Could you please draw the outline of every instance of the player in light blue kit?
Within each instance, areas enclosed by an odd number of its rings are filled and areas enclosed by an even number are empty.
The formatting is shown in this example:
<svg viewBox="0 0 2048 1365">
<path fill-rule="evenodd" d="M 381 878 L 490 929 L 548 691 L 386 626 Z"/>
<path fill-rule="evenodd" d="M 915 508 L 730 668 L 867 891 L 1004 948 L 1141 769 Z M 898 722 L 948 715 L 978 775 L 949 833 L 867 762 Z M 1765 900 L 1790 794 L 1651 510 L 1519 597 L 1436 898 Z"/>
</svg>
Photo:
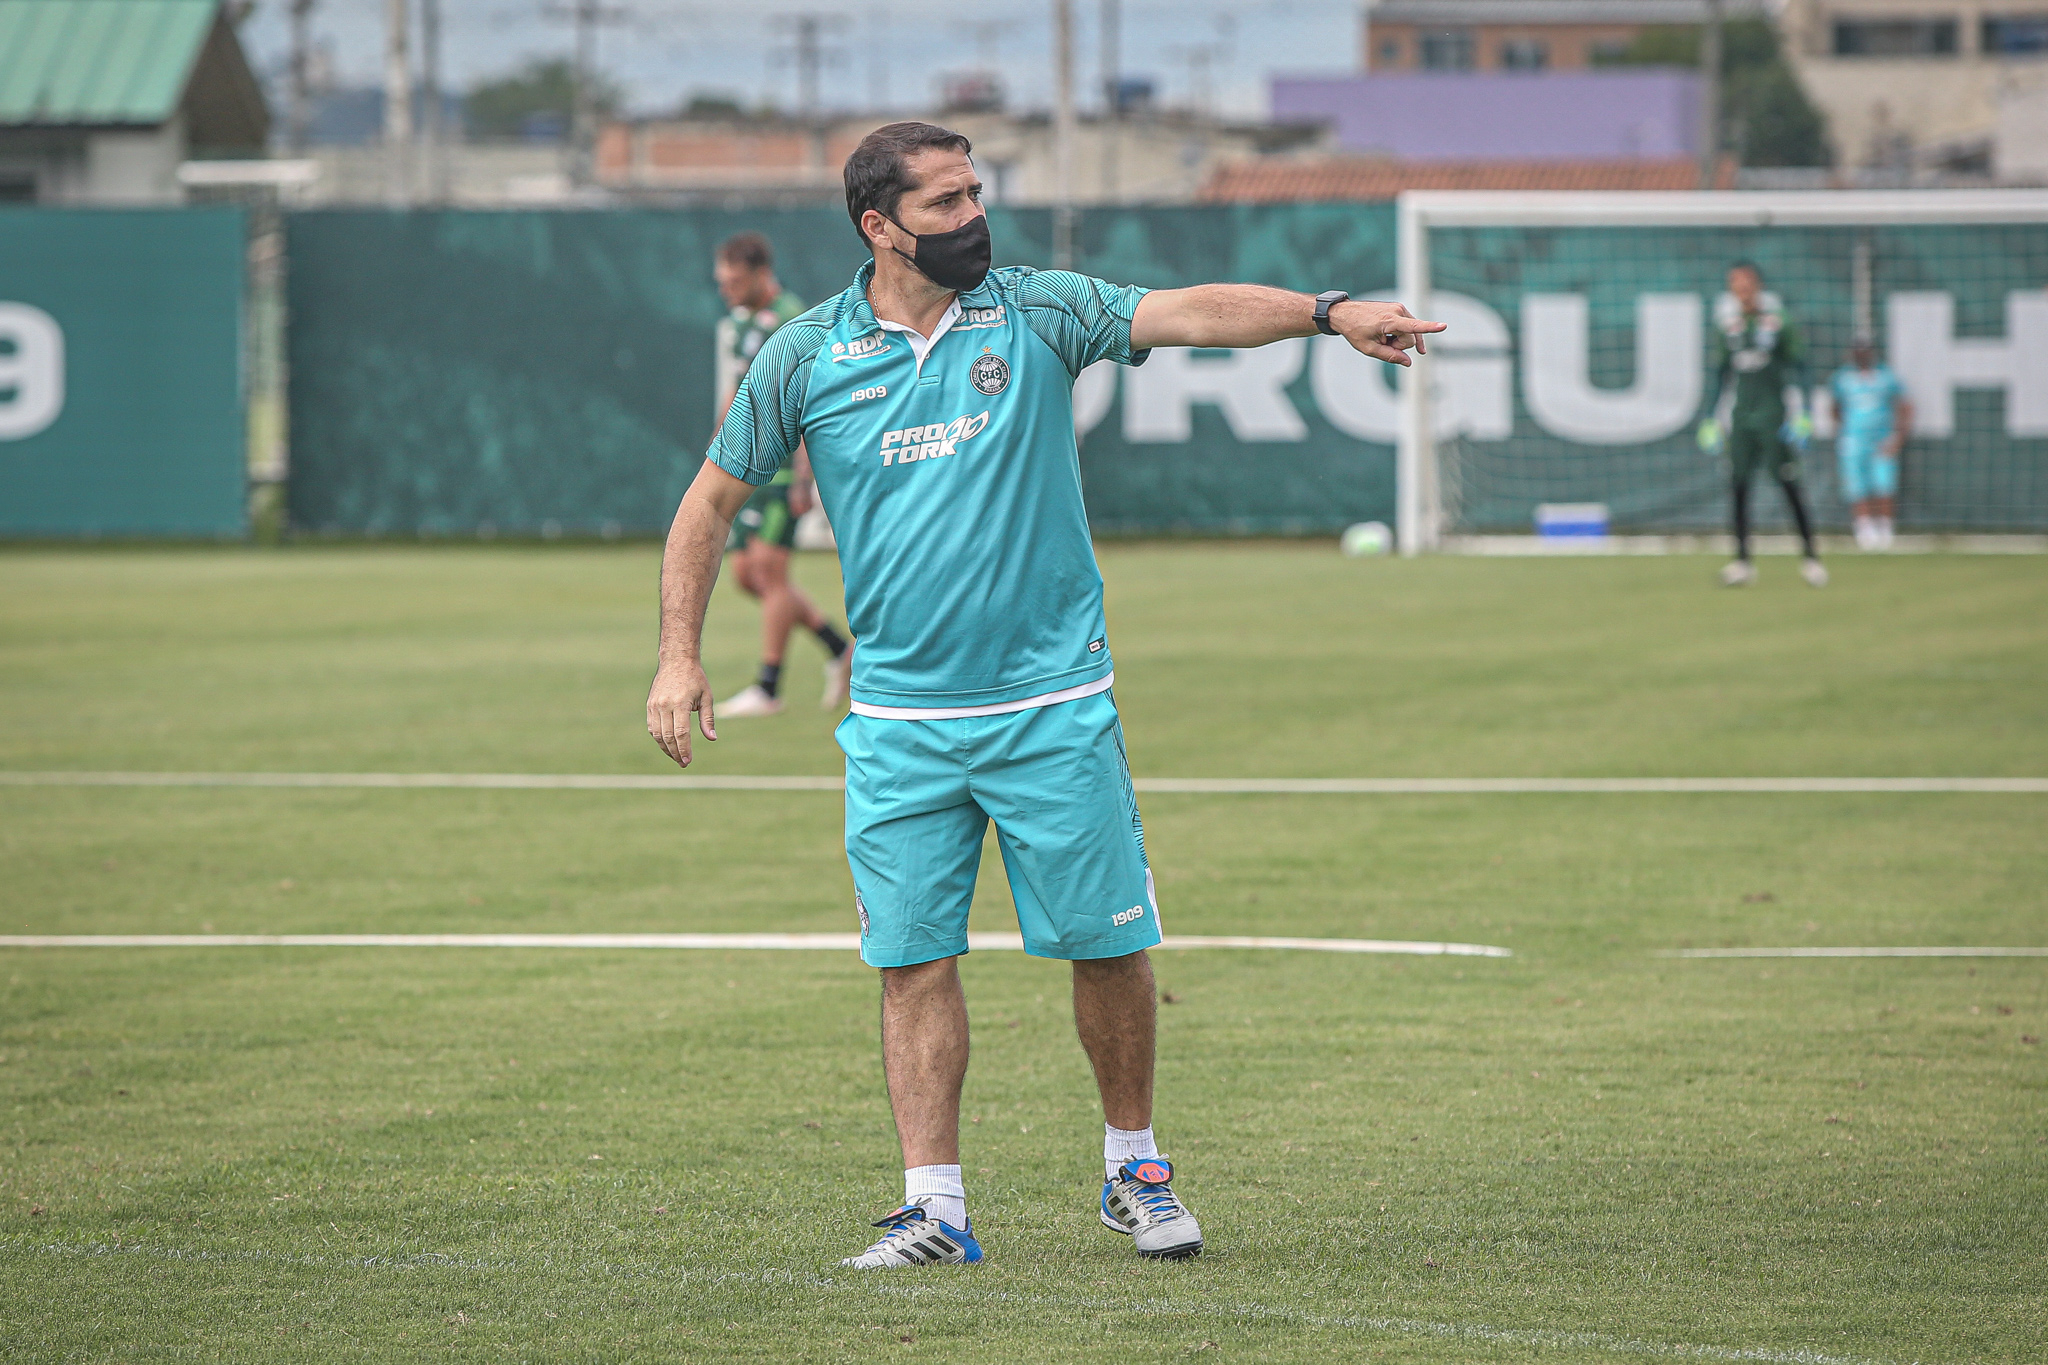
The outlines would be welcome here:
<svg viewBox="0 0 2048 1365">
<path fill-rule="evenodd" d="M 1873 342 L 1859 336 L 1851 346 L 1851 363 L 1833 374 L 1830 385 L 1836 415 L 1839 476 L 1844 497 L 1852 503 L 1856 544 L 1863 550 L 1887 550 L 1892 544 L 1900 455 L 1911 430 L 1912 407 L 1902 383 L 1888 366 L 1878 362 Z"/>
<path fill-rule="evenodd" d="M 872 259 L 845 292 L 782 326 L 762 348 L 677 515 L 664 554 L 659 668 L 648 699 L 648 730 L 678 764 L 690 763 L 690 713 L 708 741 L 716 738 L 713 702 L 698 655 L 705 608 L 733 514 L 804 445 L 839 544 L 854 651 L 850 713 L 836 733 L 846 759 L 846 837 L 864 960 L 881 970 L 884 1067 L 905 1164 L 905 1202 L 878 1222 L 882 1237 L 844 1265 L 886 1267 L 980 1261 L 959 1168 L 959 1101 L 968 1059 L 968 1018 L 957 972 L 984 834 L 993 819 L 1027 952 L 1072 962 L 1076 1026 L 1095 1073 L 1106 1117 L 1101 1221 L 1149 1258 L 1197 1254 L 1203 1239 L 1152 1136 L 1156 991 L 1146 950 L 1160 942 L 1159 914 L 1116 708 L 1101 584 L 1084 511 L 1070 395 L 1075 376 L 1100 359 L 1136 366 L 1156 346 L 1250 347 L 1324 330 L 1370 356 L 1400 364 L 1443 324 L 1417 321 L 1399 305 L 1233 284 L 1151 292 L 1061 271 L 990 270 L 990 240 L 967 138 L 926 123 L 894 123 L 869 134 L 845 165 L 848 211 Z"/>
</svg>

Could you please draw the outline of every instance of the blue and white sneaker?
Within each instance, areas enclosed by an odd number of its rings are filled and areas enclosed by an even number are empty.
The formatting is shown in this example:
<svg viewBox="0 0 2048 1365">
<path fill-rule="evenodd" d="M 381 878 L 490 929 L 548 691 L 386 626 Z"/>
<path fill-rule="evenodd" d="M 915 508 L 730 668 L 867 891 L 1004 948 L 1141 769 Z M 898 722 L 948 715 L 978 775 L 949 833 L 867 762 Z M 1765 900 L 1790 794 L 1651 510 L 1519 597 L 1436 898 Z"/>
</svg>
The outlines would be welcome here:
<svg viewBox="0 0 2048 1365">
<path fill-rule="evenodd" d="M 957 1229 L 930 1213 L 920 1201 L 903 1205 L 872 1224 L 887 1231 L 861 1255 L 842 1260 L 839 1265 L 852 1268 L 886 1268 L 940 1264 L 975 1264 L 983 1260 L 983 1252 L 971 1229 Z"/>
<path fill-rule="evenodd" d="M 1143 1257 L 1176 1260 L 1197 1256 L 1203 1248 L 1203 1237 L 1196 1219 L 1171 1189 L 1172 1165 L 1164 1156 L 1127 1161 L 1104 1185 L 1101 1200 L 1101 1222 L 1110 1230 L 1132 1236 L 1138 1253 Z"/>
</svg>

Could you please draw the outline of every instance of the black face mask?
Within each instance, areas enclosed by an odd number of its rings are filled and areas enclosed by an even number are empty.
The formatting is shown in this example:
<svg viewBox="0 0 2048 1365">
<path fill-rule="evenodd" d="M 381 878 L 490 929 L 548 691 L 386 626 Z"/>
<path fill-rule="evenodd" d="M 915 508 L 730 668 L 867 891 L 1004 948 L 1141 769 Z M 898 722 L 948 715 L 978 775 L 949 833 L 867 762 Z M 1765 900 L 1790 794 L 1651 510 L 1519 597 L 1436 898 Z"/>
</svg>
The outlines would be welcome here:
<svg viewBox="0 0 2048 1365">
<path fill-rule="evenodd" d="M 935 284 L 946 290 L 963 293 L 977 289 L 985 280 L 991 268 L 992 249 L 986 214 L 979 214 L 961 227 L 941 233 L 921 234 L 910 233 L 892 218 L 890 222 L 914 238 L 914 255 L 891 248 Z"/>
</svg>

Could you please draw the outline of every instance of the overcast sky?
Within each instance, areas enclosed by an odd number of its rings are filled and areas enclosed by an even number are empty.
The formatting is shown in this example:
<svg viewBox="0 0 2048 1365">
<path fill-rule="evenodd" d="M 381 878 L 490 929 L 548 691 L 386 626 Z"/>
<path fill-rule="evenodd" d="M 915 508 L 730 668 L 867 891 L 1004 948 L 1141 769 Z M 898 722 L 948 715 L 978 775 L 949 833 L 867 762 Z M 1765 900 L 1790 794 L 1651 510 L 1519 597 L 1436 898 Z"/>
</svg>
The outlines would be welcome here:
<svg viewBox="0 0 2048 1365">
<path fill-rule="evenodd" d="M 666 112 L 689 93 L 720 93 L 790 109 L 797 101 L 787 16 L 804 11 L 835 17 L 829 28 L 821 97 L 828 109 L 928 109 L 942 74 L 992 65 L 1003 77 L 1015 108 L 1049 108 L 1052 89 L 1050 0 L 967 5 L 955 0 L 733 0 L 717 5 L 677 0 L 604 0 L 616 20 L 601 30 L 598 62 L 607 76 L 625 88 L 635 112 Z M 1180 106 L 1195 102 L 1206 53 L 1212 106 L 1225 115 L 1264 117 L 1267 81 L 1275 73 L 1344 71 L 1357 65 L 1357 0 L 1123 0 L 1123 72 L 1154 78 L 1163 100 Z M 571 49 L 566 0 L 442 0 L 445 81 L 458 91 L 536 58 L 566 56 Z M 344 84 L 381 82 L 384 0 L 316 0 L 312 23 L 317 42 L 329 50 Z M 288 48 L 287 0 L 261 0 L 241 31 L 253 59 L 267 76 L 283 69 Z M 1076 79 L 1087 106 L 1100 86 L 1100 0 L 1074 0 L 1079 54 Z"/>
</svg>

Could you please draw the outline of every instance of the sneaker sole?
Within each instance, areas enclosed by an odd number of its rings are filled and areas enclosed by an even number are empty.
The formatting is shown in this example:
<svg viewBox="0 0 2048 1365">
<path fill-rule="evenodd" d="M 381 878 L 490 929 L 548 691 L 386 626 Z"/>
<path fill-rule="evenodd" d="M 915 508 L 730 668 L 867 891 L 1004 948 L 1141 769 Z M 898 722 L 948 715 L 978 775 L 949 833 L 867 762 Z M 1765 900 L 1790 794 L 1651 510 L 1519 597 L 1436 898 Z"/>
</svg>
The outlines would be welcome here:
<svg viewBox="0 0 2048 1365">
<path fill-rule="evenodd" d="M 1191 1259 L 1198 1256 L 1202 1251 L 1205 1243 L 1198 1241 L 1192 1244 L 1151 1252 L 1139 1251 L 1140 1256 L 1144 1259 L 1177 1261 Z"/>
<path fill-rule="evenodd" d="M 1199 1255 L 1205 1244 L 1202 1240 L 1191 1244 L 1154 1251 L 1139 1251 L 1140 1256 L 1147 1259 L 1166 1260 L 1185 1260 Z M 1100 1219 L 1103 1226 L 1109 1230 L 1127 1236 L 1134 1236 L 1130 1229 L 1113 1220 L 1106 1214 L 1101 1214 Z"/>
</svg>

